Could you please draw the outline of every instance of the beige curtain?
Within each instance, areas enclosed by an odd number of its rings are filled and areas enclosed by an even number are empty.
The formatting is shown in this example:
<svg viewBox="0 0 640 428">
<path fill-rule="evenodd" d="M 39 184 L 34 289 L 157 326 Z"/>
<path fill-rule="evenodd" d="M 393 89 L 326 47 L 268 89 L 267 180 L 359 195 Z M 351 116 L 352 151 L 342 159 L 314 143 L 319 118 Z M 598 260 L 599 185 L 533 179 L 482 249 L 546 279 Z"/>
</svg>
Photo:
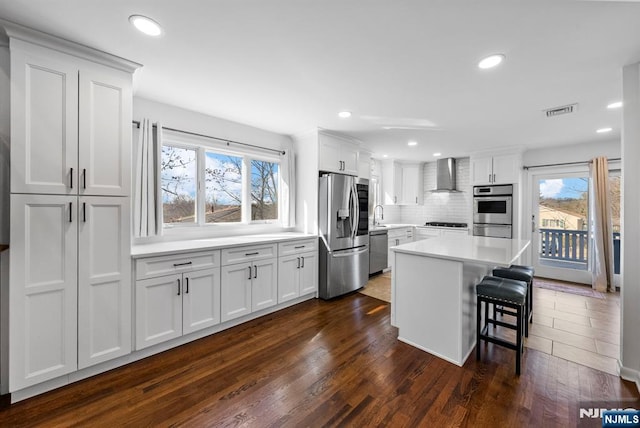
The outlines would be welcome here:
<svg viewBox="0 0 640 428">
<path fill-rule="evenodd" d="M 613 279 L 613 240 L 609 186 L 608 169 L 607 157 L 597 157 L 592 160 L 591 165 L 591 174 L 593 186 L 592 210 L 593 218 L 591 232 L 593 236 L 594 250 L 592 272 L 592 288 L 600 292 L 611 291 L 615 291 Z"/>
</svg>

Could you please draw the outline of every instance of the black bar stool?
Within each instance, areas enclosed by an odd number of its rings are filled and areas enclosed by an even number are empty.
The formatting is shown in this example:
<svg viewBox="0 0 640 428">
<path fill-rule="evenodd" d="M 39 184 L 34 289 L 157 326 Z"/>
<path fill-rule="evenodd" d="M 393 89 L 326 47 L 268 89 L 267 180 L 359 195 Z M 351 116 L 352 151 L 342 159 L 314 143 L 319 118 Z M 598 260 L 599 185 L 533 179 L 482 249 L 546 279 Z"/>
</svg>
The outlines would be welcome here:
<svg viewBox="0 0 640 428">
<path fill-rule="evenodd" d="M 520 375 L 521 363 L 521 356 L 523 352 L 523 326 L 526 322 L 527 286 L 526 282 L 491 276 L 485 276 L 480 283 L 476 285 L 477 301 L 477 319 L 476 328 L 477 332 L 476 359 L 480 361 L 480 348 L 482 340 L 506 347 L 516 351 L 516 375 Z M 489 318 L 489 304 L 503 306 L 514 310 L 516 321 L 515 325 L 495 319 L 495 311 L 493 318 Z M 516 330 L 516 343 L 499 338 L 488 333 L 489 324 L 496 325 Z M 481 326 L 482 303 L 484 303 L 484 315 L 485 325 Z"/>
<path fill-rule="evenodd" d="M 492 273 L 493 276 L 523 281 L 527 283 L 527 316 L 526 318 L 529 323 L 532 322 L 533 312 L 533 285 L 534 269 L 528 266 L 516 265 L 512 265 L 507 268 L 495 268 Z M 525 336 L 528 337 L 528 322 L 525 326 Z M 499 309 L 495 309 L 498 313 L 510 313 L 507 311 L 503 311 Z"/>
</svg>

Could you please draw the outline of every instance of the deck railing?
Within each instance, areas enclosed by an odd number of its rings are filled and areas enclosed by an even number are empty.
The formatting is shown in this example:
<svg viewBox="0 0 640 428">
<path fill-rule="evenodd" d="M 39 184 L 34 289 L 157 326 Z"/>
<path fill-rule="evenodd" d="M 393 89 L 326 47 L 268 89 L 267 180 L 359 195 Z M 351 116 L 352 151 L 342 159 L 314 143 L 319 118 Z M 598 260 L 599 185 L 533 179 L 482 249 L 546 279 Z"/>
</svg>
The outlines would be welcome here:
<svg viewBox="0 0 640 428">
<path fill-rule="evenodd" d="M 540 237 L 540 248 L 539 250 L 540 258 L 572 262 L 582 263 L 586 264 L 588 259 L 588 231 L 576 230 L 546 229 L 539 229 Z M 620 258 L 620 232 L 613 232 L 614 254 L 614 272 L 619 274 Z"/>
</svg>

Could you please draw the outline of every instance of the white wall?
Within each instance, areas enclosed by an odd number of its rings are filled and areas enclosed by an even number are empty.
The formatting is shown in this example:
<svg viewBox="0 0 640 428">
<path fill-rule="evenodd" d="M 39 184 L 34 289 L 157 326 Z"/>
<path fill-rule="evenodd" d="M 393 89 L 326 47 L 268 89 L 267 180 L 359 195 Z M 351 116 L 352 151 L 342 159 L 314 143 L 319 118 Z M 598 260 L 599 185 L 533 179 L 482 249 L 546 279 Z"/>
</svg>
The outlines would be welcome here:
<svg viewBox="0 0 640 428">
<path fill-rule="evenodd" d="M 414 224 L 423 224 L 428 221 L 442 221 L 472 224 L 472 188 L 470 178 L 470 158 L 457 158 L 456 163 L 456 188 L 460 193 L 434 192 L 430 191 L 436 188 L 436 162 L 429 162 L 424 164 L 423 169 L 424 191 L 424 200 L 423 205 L 407 206 L 401 206 L 401 223 Z"/>
<path fill-rule="evenodd" d="M 295 171 L 296 183 L 296 230 L 300 232 L 318 234 L 318 130 L 315 129 L 293 137 L 295 154 L 296 172 Z"/>
<path fill-rule="evenodd" d="M 640 202 L 640 169 L 637 164 L 640 157 L 640 62 L 623 68 L 623 102 L 624 106 L 623 119 L 622 148 L 622 228 L 623 234 L 621 254 L 622 300 L 621 310 L 622 314 L 621 331 L 621 377 L 635 381 L 640 391 L 640 327 L 640 269 Z"/>
<path fill-rule="evenodd" d="M 569 162 L 575 162 L 588 161 L 597 156 L 605 156 L 610 159 L 621 158 L 621 145 L 620 140 L 615 139 L 605 142 L 597 142 L 560 146 L 554 146 L 537 149 L 528 150 L 523 153 L 523 166 L 529 166 L 542 165 Z"/>
<path fill-rule="evenodd" d="M 134 96 L 133 103 L 133 119 L 137 121 L 147 118 L 154 122 L 160 122 L 162 126 L 239 142 L 246 143 L 268 148 L 288 151 L 293 149 L 292 139 L 288 136 L 271 132 L 246 125 L 210 116 L 200 113 Z M 274 231 L 274 227 L 270 225 L 256 225 L 244 225 L 240 227 L 235 225 L 216 225 L 215 227 L 197 228 L 184 227 L 165 230 L 165 235 L 161 238 L 144 238 L 136 240 L 137 244 L 151 241 L 183 239 L 204 237 L 227 236 L 231 234 L 249 234 Z M 135 165 L 137 151 L 138 135 L 137 128 L 133 127 L 133 165 Z"/>
</svg>

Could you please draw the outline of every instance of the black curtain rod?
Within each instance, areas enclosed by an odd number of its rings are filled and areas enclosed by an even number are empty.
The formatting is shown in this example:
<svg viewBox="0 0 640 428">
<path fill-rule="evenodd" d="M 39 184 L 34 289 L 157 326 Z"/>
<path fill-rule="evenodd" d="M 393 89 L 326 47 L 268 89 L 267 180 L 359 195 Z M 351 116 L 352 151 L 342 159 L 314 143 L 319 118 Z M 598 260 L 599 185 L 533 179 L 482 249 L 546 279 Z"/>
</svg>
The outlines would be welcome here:
<svg viewBox="0 0 640 428">
<path fill-rule="evenodd" d="M 545 164 L 541 165 L 523 166 L 523 169 L 526 170 L 537 168 L 548 167 L 556 166 L 577 165 L 586 165 L 592 162 L 590 161 L 580 161 L 576 162 L 567 162 L 563 163 Z M 609 161 L 619 161 L 622 159 L 620 158 L 611 158 L 607 160 Z"/>
<path fill-rule="evenodd" d="M 286 151 L 282 150 L 268 148 L 250 144 L 248 143 L 244 143 L 226 139 L 224 139 L 207 135 L 173 128 L 163 126 L 162 129 L 177 132 L 194 136 L 207 138 L 216 140 L 226 142 L 228 147 L 231 143 L 255 148 L 263 150 L 275 152 L 285 156 Z M 133 120 L 132 124 L 136 125 L 137 128 L 140 128 L 140 121 Z M 157 127 L 157 125 L 153 123 L 152 127 Z"/>
</svg>

